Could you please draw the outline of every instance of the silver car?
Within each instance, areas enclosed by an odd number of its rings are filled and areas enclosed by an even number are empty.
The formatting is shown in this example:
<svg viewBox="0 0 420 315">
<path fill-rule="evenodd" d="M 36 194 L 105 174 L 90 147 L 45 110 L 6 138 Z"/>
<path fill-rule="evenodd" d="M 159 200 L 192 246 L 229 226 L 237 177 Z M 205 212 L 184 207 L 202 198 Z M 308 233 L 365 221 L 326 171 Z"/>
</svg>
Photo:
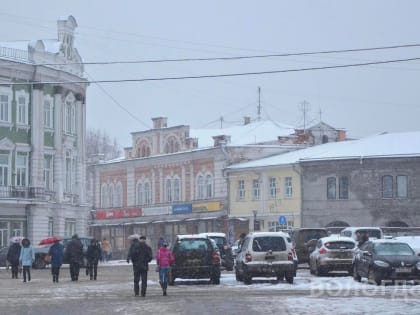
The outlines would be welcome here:
<svg viewBox="0 0 420 315">
<path fill-rule="evenodd" d="M 332 271 L 345 271 L 351 274 L 352 270 L 353 253 L 356 247 L 356 242 L 353 238 L 340 236 L 330 236 L 319 239 L 315 248 L 309 257 L 309 265 L 311 274 L 314 274 L 318 276 L 324 275 Z"/>
</svg>

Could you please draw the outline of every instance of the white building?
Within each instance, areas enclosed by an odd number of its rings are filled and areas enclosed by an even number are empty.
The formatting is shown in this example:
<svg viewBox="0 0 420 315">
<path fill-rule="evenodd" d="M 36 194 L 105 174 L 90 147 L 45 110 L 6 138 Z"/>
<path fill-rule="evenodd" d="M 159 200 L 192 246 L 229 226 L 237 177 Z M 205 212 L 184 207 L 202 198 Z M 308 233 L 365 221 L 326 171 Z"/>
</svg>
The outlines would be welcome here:
<svg viewBox="0 0 420 315">
<path fill-rule="evenodd" d="M 65 237 L 75 233 L 86 234 L 88 208 L 85 203 L 85 168 L 86 90 L 88 83 L 83 77 L 83 67 L 80 56 L 74 46 L 74 31 L 77 26 L 75 19 L 70 17 L 58 20 L 58 38 L 54 40 L 44 40 L 9 42 L 0 42 L 0 246 L 6 245 L 10 237 L 18 235 L 28 236 L 35 245 L 41 239 L 52 235 Z"/>
</svg>

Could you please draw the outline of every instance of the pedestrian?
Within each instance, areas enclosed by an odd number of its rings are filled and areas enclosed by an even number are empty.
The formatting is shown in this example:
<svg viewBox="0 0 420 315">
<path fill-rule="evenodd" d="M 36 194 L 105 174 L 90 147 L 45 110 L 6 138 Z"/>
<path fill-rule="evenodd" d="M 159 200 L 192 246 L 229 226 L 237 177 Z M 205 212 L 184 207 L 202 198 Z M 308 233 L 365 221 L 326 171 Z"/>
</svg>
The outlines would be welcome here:
<svg viewBox="0 0 420 315">
<path fill-rule="evenodd" d="M 163 241 L 161 246 L 158 251 L 156 257 L 156 262 L 158 267 L 159 273 L 159 282 L 163 291 L 163 295 L 166 296 L 167 294 L 167 288 L 169 279 L 169 275 L 170 267 L 174 264 L 175 260 L 173 254 L 167 247 L 168 247 L 168 243 L 165 241 Z"/>
<path fill-rule="evenodd" d="M 243 244 L 246 237 L 246 234 L 245 233 L 241 233 L 239 237 L 238 248 L 240 250 Z"/>
<path fill-rule="evenodd" d="M 30 281 L 31 281 L 31 275 L 30 270 L 35 258 L 33 247 L 32 247 L 28 238 L 24 238 L 22 241 L 22 246 L 19 259 L 19 262 L 23 269 L 23 282 Z"/>
<path fill-rule="evenodd" d="M 367 232 L 362 232 L 361 234 L 360 232 L 360 236 L 359 240 L 358 245 L 359 248 L 365 243 L 369 240 L 369 236 Z"/>
<path fill-rule="evenodd" d="M 60 269 L 62 265 L 64 257 L 64 247 L 57 238 L 54 243 L 50 248 L 48 252 L 50 256 L 51 269 L 51 273 L 53 278 L 53 283 L 58 283 L 59 281 L 59 277 Z"/>
<path fill-rule="evenodd" d="M 87 249 L 87 255 L 86 253 L 87 259 L 87 275 L 91 276 L 90 277 L 90 280 L 97 280 L 97 272 L 98 262 L 101 257 L 101 247 L 96 239 L 92 239 L 90 244 Z"/>
<path fill-rule="evenodd" d="M 158 241 L 158 245 L 157 247 L 158 251 L 163 245 L 163 241 L 164 243 L 165 241 L 163 237 L 160 237 Z"/>
<path fill-rule="evenodd" d="M 66 258 L 70 265 L 70 272 L 71 280 L 74 281 L 78 281 L 79 274 L 80 270 L 80 266 L 83 265 L 83 245 L 79 238 L 77 234 L 72 235 L 72 239 L 68 244 L 65 252 Z"/>
<path fill-rule="evenodd" d="M 12 279 L 17 279 L 18 277 L 19 263 L 19 259 L 21 250 L 21 246 L 19 241 L 20 240 L 16 239 L 13 243 L 9 248 L 7 254 L 7 261 L 10 263 L 11 267 L 12 275 Z"/>
<path fill-rule="evenodd" d="M 140 239 L 135 238 L 133 240 L 128 253 L 127 259 L 127 263 L 129 263 L 131 259 L 133 265 L 134 281 L 134 290 L 135 296 L 139 296 L 139 282 L 141 278 L 141 296 L 145 297 L 146 293 L 147 285 L 148 263 L 152 260 L 152 251 L 151 247 L 146 244 L 146 237 L 141 235 Z"/>
<path fill-rule="evenodd" d="M 110 253 L 111 247 L 109 241 L 105 238 L 103 238 L 101 245 L 102 257 L 102 261 L 104 262 L 108 261 L 109 257 L 110 257 Z"/>
</svg>

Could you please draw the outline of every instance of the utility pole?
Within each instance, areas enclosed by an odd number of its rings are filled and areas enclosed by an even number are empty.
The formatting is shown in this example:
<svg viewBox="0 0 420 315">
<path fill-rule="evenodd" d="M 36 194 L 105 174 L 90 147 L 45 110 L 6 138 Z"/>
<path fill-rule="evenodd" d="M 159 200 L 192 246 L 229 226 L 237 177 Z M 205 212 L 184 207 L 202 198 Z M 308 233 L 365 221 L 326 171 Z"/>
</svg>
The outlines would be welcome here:
<svg viewBox="0 0 420 315">
<path fill-rule="evenodd" d="M 220 128 L 223 129 L 223 123 L 224 119 L 223 116 L 220 116 Z"/>
<path fill-rule="evenodd" d="M 261 89 L 262 88 L 258 87 L 258 101 L 257 116 L 258 121 L 260 121 L 261 117 Z"/>
</svg>

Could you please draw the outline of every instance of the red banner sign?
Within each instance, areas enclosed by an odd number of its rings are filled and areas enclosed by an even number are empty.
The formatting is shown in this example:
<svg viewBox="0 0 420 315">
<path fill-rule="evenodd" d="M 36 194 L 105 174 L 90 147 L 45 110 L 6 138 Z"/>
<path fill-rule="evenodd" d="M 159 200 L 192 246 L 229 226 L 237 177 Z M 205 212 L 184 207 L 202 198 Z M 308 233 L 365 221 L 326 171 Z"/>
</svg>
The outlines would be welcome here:
<svg viewBox="0 0 420 315">
<path fill-rule="evenodd" d="M 142 216 L 142 212 L 141 208 L 128 208 L 126 209 L 116 209 L 104 210 L 96 211 L 96 216 L 95 214 L 96 219 L 114 219 L 118 218 L 137 217 Z"/>
</svg>

